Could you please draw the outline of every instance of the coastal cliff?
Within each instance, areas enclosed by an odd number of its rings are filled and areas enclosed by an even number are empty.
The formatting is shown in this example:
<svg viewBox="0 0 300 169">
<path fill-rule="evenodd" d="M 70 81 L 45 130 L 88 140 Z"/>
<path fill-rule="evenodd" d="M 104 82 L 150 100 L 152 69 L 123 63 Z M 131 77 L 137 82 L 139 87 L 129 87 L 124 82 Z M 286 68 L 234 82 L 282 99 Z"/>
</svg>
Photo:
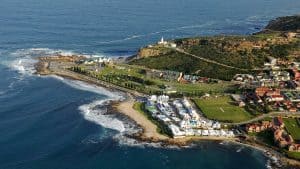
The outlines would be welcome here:
<svg viewBox="0 0 300 169">
<path fill-rule="evenodd" d="M 290 16 L 280 17 L 273 20 L 269 22 L 265 29 L 269 30 L 278 31 L 300 31 L 300 15 L 296 15 L 294 16 Z"/>
<path fill-rule="evenodd" d="M 170 52 L 170 50 L 166 49 L 161 46 L 151 46 L 150 44 L 150 46 L 143 48 L 142 48 L 138 51 L 137 58 L 146 58 L 155 56 L 164 55 Z"/>
<path fill-rule="evenodd" d="M 258 68 L 266 61 L 269 56 L 273 56 L 279 59 L 286 60 L 290 59 L 297 60 L 297 56 L 293 56 L 294 53 L 300 52 L 299 47 L 299 39 L 296 35 L 291 37 L 287 36 L 286 32 L 270 32 L 266 33 L 262 32 L 255 35 L 243 36 L 225 36 L 203 37 L 179 39 L 175 40 L 176 46 L 168 45 L 169 41 L 164 44 L 151 45 L 140 49 L 135 59 L 128 62 L 131 64 L 136 64 L 158 69 L 171 70 L 193 73 L 199 73 L 199 75 L 204 75 L 226 80 L 231 79 L 232 74 L 241 73 L 248 73 Z M 85 71 L 74 71 L 76 67 L 78 70 L 84 70 L 78 68 L 77 62 L 85 58 L 81 56 L 59 56 L 49 57 L 40 57 L 39 61 L 36 65 L 37 72 L 40 74 L 53 74 L 104 86 L 108 88 L 113 88 L 137 95 L 138 88 L 128 83 L 123 83 L 125 87 L 131 87 L 131 89 L 118 86 L 122 83 L 113 84 L 112 75 L 103 82 L 103 76 L 97 71 L 93 72 L 95 65 L 88 67 L 93 70 L 90 72 Z M 134 112 L 133 107 L 133 102 L 132 100 L 127 103 L 121 103 L 117 108 L 119 112 L 124 114 L 134 120 L 144 129 L 143 133 L 138 133 L 132 136 L 133 137 L 143 141 L 156 142 L 164 142 L 167 146 L 168 144 L 183 146 L 187 144 L 191 141 L 204 139 L 205 140 L 224 140 L 224 138 L 204 137 L 197 138 L 171 139 L 157 133 L 156 127 L 138 112 Z M 127 75 L 134 70 L 134 66 L 125 65 L 131 67 L 124 76 L 119 76 L 115 79 L 123 80 L 127 78 L 134 79 L 136 83 L 140 82 L 145 83 L 144 79 L 138 78 L 135 79 Z M 113 65 L 109 72 L 115 71 L 123 74 L 126 69 L 124 65 Z M 145 74 L 145 71 L 138 71 L 139 75 Z M 287 158 L 279 154 L 284 160 Z M 260 145 L 254 145 L 257 147 Z M 273 151 L 271 148 L 269 151 Z M 298 164 L 296 160 L 295 164 Z"/>
<path fill-rule="evenodd" d="M 292 16 L 278 18 L 270 22 L 265 28 L 265 29 L 252 35 L 225 36 L 221 35 L 217 36 L 199 37 L 176 39 L 163 45 L 159 44 L 151 45 L 140 49 L 137 56 L 128 61 L 129 64 L 143 66 L 153 69 L 161 69 L 182 72 L 189 74 L 194 74 L 205 77 L 224 80 L 231 80 L 234 75 L 238 73 L 248 73 L 257 70 L 267 62 L 269 57 L 273 57 L 283 62 L 294 61 L 298 62 L 300 59 L 298 56 L 300 52 L 300 35 L 299 31 L 300 23 L 300 16 Z M 177 47 L 172 47 L 168 46 L 168 43 L 175 43 Z"/>
</svg>

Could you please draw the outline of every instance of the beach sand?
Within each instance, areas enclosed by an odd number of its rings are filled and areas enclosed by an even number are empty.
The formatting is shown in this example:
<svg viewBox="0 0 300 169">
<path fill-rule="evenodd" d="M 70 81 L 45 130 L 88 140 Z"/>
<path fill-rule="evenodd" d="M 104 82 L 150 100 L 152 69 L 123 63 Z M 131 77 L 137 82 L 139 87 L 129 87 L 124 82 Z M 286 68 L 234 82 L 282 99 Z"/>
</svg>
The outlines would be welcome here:
<svg viewBox="0 0 300 169">
<path fill-rule="evenodd" d="M 166 140 L 169 138 L 157 132 L 157 126 L 154 124 L 143 115 L 137 111 L 133 108 L 134 102 L 133 98 L 129 97 L 124 101 L 116 105 L 116 107 L 119 113 L 121 113 L 129 117 L 133 120 L 139 125 L 143 128 L 143 136 L 150 139 L 159 140 Z"/>
<path fill-rule="evenodd" d="M 153 142 L 163 142 L 168 145 L 175 145 L 184 146 L 189 145 L 190 142 L 202 140 L 222 141 L 226 140 L 229 141 L 233 141 L 236 139 L 234 138 L 219 137 L 209 136 L 205 136 L 201 137 L 193 136 L 178 138 L 171 138 L 167 136 L 160 134 L 157 130 L 157 126 L 154 124 L 142 114 L 133 108 L 134 104 L 135 103 L 133 98 L 129 95 L 129 97 L 124 101 L 120 102 L 114 106 L 118 112 L 127 116 L 133 120 L 140 126 L 143 128 L 143 131 L 139 137 L 141 140 Z"/>
<path fill-rule="evenodd" d="M 139 138 L 142 140 L 152 142 L 162 142 L 168 145 L 175 145 L 184 146 L 189 144 L 190 142 L 203 140 L 222 141 L 226 140 L 231 141 L 237 143 L 235 138 L 231 138 L 211 137 L 212 136 L 204 137 L 194 137 L 174 138 L 170 138 L 161 134 L 157 132 L 157 126 L 154 124 L 143 115 L 137 111 L 133 108 L 134 100 L 130 94 L 130 93 L 136 95 L 138 92 L 125 91 L 130 96 L 126 100 L 118 103 L 113 106 L 118 112 L 127 116 L 136 122 L 140 126 L 143 128 L 143 132 L 141 134 Z M 36 73 L 43 75 L 49 75 L 53 74 L 59 76 L 69 78 L 74 80 L 78 80 L 101 86 L 106 87 L 110 90 L 119 90 L 124 91 L 119 88 L 113 88 L 116 86 L 102 82 L 98 82 L 100 81 L 82 75 L 74 72 L 67 71 L 58 67 L 51 69 L 50 67 L 46 66 L 45 70 Z M 292 168 L 299 168 L 300 162 L 296 160 L 290 159 L 279 153 L 280 159 L 284 165 L 288 166 L 292 165 Z M 275 150 L 269 149 L 261 145 L 253 145 L 249 143 L 245 144 L 257 149 L 264 151 L 268 150 L 274 154 L 279 154 Z"/>
</svg>

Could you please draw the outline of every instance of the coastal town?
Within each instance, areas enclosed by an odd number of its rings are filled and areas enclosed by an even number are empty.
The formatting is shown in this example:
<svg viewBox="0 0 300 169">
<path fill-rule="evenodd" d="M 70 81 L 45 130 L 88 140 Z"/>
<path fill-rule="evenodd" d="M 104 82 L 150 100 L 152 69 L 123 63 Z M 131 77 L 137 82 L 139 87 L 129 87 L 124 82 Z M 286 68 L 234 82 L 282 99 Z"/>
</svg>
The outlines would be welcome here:
<svg viewBox="0 0 300 169">
<path fill-rule="evenodd" d="M 263 65 L 252 68 L 242 68 L 196 55 L 186 46 L 205 45 L 218 40 L 207 40 L 165 41 L 163 37 L 157 43 L 141 49 L 137 55 L 131 58 L 116 58 L 85 56 L 61 56 L 41 57 L 36 65 L 37 73 L 43 75 L 54 74 L 78 80 L 85 81 L 126 92 L 133 96 L 133 101 L 131 106 L 135 111 L 154 124 L 158 133 L 171 139 L 179 139 L 186 138 L 192 139 L 227 140 L 233 140 L 240 143 L 265 147 L 292 159 L 300 160 L 300 63 L 297 59 L 300 53 L 298 48 L 289 56 L 295 59 L 280 58 L 270 55 L 266 56 Z M 178 70 L 153 68 L 141 65 L 140 60 L 150 63 L 159 55 L 165 56 L 170 53 L 177 53 L 220 67 L 228 69 L 233 72 L 232 76 L 202 76 L 204 71 L 199 69 L 198 73 L 191 73 Z M 258 53 L 258 50 L 268 50 L 271 45 L 288 45 L 292 43 L 298 43 L 300 34 L 298 31 L 275 34 L 257 35 L 247 42 L 243 37 L 242 43 L 247 44 L 250 49 Z M 265 40 L 261 40 L 261 36 L 269 37 Z M 134 112 L 127 112 L 126 115 L 131 116 Z M 253 38 L 258 41 L 253 42 Z M 150 140 L 155 138 L 151 136 Z"/>
<path fill-rule="evenodd" d="M 169 96 L 163 95 L 159 96 L 153 95 L 150 98 L 146 100 L 145 105 L 145 110 L 150 113 L 152 117 L 164 123 L 168 126 L 171 131 L 171 135 L 175 138 L 178 138 L 186 136 L 211 136 L 227 138 L 234 137 L 234 134 L 232 130 L 223 130 L 219 122 L 207 119 L 200 115 L 198 111 L 194 107 L 190 101 L 186 99 L 180 99 L 170 100 Z"/>
<path fill-rule="evenodd" d="M 300 0 L 153 0 L 147 1 L 137 0 L 1 0 L 0 10 L 0 169 L 253 169 L 300 169 Z"/>
</svg>

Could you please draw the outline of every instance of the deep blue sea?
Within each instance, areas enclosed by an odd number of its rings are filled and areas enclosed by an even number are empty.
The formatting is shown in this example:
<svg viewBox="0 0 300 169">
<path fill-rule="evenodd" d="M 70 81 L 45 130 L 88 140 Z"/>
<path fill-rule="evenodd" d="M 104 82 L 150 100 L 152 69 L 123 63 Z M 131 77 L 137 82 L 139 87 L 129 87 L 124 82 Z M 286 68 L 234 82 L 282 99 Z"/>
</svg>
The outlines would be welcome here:
<svg viewBox="0 0 300 169">
<path fill-rule="evenodd" d="M 175 147 L 163 148 L 156 144 L 149 144 L 139 143 L 125 137 L 123 133 L 129 133 L 137 130 L 129 120 L 110 115 L 106 106 L 108 100 L 122 99 L 122 94 L 110 92 L 102 88 L 57 77 L 40 77 L 32 74 L 33 70 L 34 58 L 41 55 L 62 54 L 75 54 L 98 55 L 116 57 L 133 55 L 140 47 L 158 41 L 163 35 L 165 39 L 203 35 L 230 34 L 250 34 L 264 27 L 270 19 L 280 16 L 300 13 L 300 0 L 295 0 L 126 0 L 0 0 L 0 169 L 144 169 L 241 169 L 265 169 L 267 159 L 259 151 L 227 143 L 202 142 L 192 147 L 179 149 Z"/>
</svg>

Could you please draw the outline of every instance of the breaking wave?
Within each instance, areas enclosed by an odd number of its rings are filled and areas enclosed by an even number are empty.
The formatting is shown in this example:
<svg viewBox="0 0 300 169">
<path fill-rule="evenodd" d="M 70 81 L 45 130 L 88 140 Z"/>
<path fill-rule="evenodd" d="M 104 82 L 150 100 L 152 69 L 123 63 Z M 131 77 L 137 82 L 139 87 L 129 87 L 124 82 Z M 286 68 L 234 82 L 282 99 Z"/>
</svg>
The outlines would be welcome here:
<svg viewBox="0 0 300 169">
<path fill-rule="evenodd" d="M 61 50 L 55 50 L 47 48 L 30 48 L 28 49 L 20 49 L 13 52 L 8 53 L 4 53 L 0 54 L 6 56 L 4 60 L 0 62 L 2 64 L 24 76 L 26 75 L 29 76 L 33 74 L 35 72 L 34 65 L 37 61 L 36 58 L 40 56 L 49 56 L 58 54 L 67 56 L 77 54 L 71 51 Z"/>
<path fill-rule="evenodd" d="M 102 126 L 106 128 L 112 129 L 120 132 L 121 133 L 125 131 L 125 127 L 122 121 L 118 120 L 118 119 L 113 117 L 113 115 L 108 114 L 107 109 L 110 100 L 97 100 L 87 104 L 81 105 L 79 108 L 80 112 L 86 120 L 93 122 Z"/>
<path fill-rule="evenodd" d="M 111 129 L 118 132 L 114 134 L 111 133 L 107 134 L 107 133 L 101 136 L 93 136 L 82 141 L 85 143 L 99 143 L 97 142 L 104 138 L 110 137 L 121 145 L 128 146 L 134 146 L 143 147 L 147 145 L 154 147 L 160 147 L 160 143 L 146 143 L 140 142 L 128 136 L 142 131 L 143 130 L 139 127 L 131 120 L 127 117 L 109 112 L 109 106 L 112 101 L 121 101 L 125 99 L 124 93 L 118 92 L 113 92 L 101 87 L 84 82 L 73 80 L 66 79 L 62 77 L 52 75 L 54 76 L 49 76 L 61 81 L 71 87 L 79 90 L 86 91 L 98 94 L 107 96 L 107 98 L 92 101 L 92 102 L 79 106 L 78 109 L 82 115 L 84 119 L 106 128 Z"/>
<path fill-rule="evenodd" d="M 117 142 L 118 142 L 120 146 L 133 146 L 144 147 L 148 146 L 153 147 L 163 147 L 162 143 L 151 143 L 141 142 L 134 139 L 129 136 L 142 131 L 142 129 L 136 125 L 137 124 L 127 117 L 110 112 L 109 106 L 112 101 L 122 101 L 125 97 L 124 93 L 118 92 L 110 91 L 104 88 L 84 82 L 73 80 L 66 79 L 62 77 L 57 76 L 53 76 L 41 77 L 42 78 L 54 78 L 64 83 L 73 88 L 84 91 L 95 93 L 101 95 L 105 95 L 106 97 L 102 99 L 92 101 L 92 102 L 85 104 L 79 106 L 78 109 L 83 118 L 89 121 L 102 126 L 109 129 L 116 131 L 118 133 L 112 132 L 108 132 L 105 134 L 100 136 L 96 135 L 83 141 L 89 143 L 94 143 L 101 139 L 106 138 L 111 138 Z M 30 76 L 35 72 L 34 67 L 35 62 L 36 64 L 36 57 L 43 56 L 49 56 L 57 54 L 64 55 L 72 55 L 76 54 L 75 52 L 62 50 L 55 50 L 47 48 L 32 48 L 28 49 L 21 49 L 14 52 L 8 53 L 6 55 L 5 61 L 0 62 L 10 69 L 18 72 L 18 76 L 14 77 L 8 88 L 15 91 L 15 85 L 20 81 L 24 82 L 25 77 Z M 0 96 L 6 95 L 6 91 L 0 91 Z M 98 56 L 102 56 L 100 53 L 95 55 L 85 55 L 91 57 Z"/>
<path fill-rule="evenodd" d="M 84 119 L 99 125 L 105 128 L 110 129 L 117 131 L 115 134 L 111 133 L 107 133 L 103 135 L 99 136 L 93 136 L 82 141 L 88 144 L 97 143 L 103 139 L 109 137 L 116 141 L 121 146 L 139 147 L 144 148 L 144 147 L 163 148 L 161 147 L 168 148 L 179 148 L 176 146 L 167 146 L 160 142 L 156 143 L 152 143 L 139 141 L 131 137 L 132 135 L 137 133 L 142 132 L 142 128 L 141 128 L 133 121 L 127 117 L 116 113 L 110 112 L 109 106 L 112 101 L 121 101 L 125 99 L 124 94 L 119 92 L 111 92 L 104 88 L 84 82 L 65 79 L 61 77 L 57 76 L 51 76 L 76 89 L 91 92 L 98 94 L 107 96 L 107 98 L 92 101 L 92 102 L 79 106 L 78 109 L 82 115 Z"/>
<path fill-rule="evenodd" d="M 80 81 L 76 80 L 65 79 L 65 78 L 59 76 L 53 75 L 49 76 L 49 77 L 57 79 L 71 87 L 79 90 L 86 91 L 94 93 L 101 95 L 103 95 L 108 96 L 110 100 L 119 101 L 125 99 L 124 94 L 120 92 L 116 92 L 110 91 L 102 87 L 95 85 Z"/>
<path fill-rule="evenodd" d="M 68 50 L 55 49 L 45 48 L 30 48 L 28 49 L 22 49 L 16 50 L 16 51 L 11 53 L 11 55 L 16 57 L 23 56 L 31 56 L 33 58 L 41 56 L 45 56 L 56 55 L 61 54 L 59 55 L 69 56 L 77 54 L 76 52 Z"/>
</svg>

